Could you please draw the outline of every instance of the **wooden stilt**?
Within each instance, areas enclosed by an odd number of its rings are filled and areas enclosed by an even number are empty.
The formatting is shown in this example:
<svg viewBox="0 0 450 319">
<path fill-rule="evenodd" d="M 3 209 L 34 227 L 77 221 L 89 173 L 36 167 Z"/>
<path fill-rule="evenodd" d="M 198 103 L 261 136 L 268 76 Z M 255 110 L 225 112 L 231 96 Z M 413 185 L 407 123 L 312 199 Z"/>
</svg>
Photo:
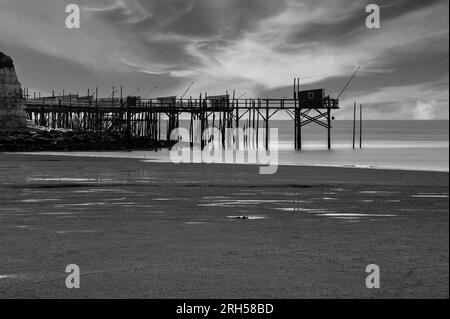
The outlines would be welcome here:
<svg viewBox="0 0 450 319">
<path fill-rule="evenodd" d="M 268 150 L 269 150 L 269 101 L 267 98 L 266 103 L 266 107 L 265 124 L 265 149 Z"/>
</svg>

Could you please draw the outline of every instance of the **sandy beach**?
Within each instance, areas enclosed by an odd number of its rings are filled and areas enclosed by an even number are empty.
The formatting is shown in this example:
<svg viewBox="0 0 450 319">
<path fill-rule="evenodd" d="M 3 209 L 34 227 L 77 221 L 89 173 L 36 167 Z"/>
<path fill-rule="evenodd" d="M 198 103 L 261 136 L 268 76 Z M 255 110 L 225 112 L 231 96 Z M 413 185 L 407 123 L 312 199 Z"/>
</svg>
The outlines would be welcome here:
<svg viewBox="0 0 450 319">
<path fill-rule="evenodd" d="M 257 166 L 151 163 L 128 159 L 0 154 L 0 298 L 313 298 L 449 298 L 449 173 L 433 172 L 290 166 L 280 167 L 276 175 L 259 175 Z M 381 269 L 381 289 L 367 289 L 365 285 L 365 266 L 376 263 Z M 69 290 L 65 285 L 67 264 L 78 264 L 81 270 L 81 288 Z M 250 217 L 244 220 L 237 216 Z"/>
</svg>

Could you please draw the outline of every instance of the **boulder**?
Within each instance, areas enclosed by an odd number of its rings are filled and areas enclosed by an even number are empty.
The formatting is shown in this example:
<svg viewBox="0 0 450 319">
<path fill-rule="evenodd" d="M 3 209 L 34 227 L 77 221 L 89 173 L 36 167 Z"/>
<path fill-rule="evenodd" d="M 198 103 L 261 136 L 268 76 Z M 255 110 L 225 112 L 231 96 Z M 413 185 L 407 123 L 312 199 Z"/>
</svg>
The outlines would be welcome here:
<svg viewBox="0 0 450 319">
<path fill-rule="evenodd" d="M 26 129 L 27 125 L 26 116 L 24 109 L 24 101 L 22 89 L 17 77 L 12 59 L 8 56 L 0 52 L 0 130 L 22 129 Z"/>
</svg>

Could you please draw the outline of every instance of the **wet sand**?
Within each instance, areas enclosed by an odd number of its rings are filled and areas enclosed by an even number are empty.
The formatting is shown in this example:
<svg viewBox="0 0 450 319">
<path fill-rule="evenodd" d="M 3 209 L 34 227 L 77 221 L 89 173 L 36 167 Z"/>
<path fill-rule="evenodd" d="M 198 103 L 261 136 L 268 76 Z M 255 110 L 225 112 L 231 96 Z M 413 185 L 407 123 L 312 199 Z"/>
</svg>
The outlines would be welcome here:
<svg viewBox="0 0 450 319">
<path fill-rule="evenodd" d="M 449 177 L 449 173 L 314 167 L 280 167 L 276 175 L 259 175 L 257 166 L 146 163 L 131 159 L 95 158 L 0 154 L 0 298 L 317 298 L 449 298 L 449 292 Z M 70 290 L 65 287 L 65 269 L 68 264 L 78 264 L 81 269 L 81 289 Z M 381 268 L 381 289 L 367 289 L 365 285 L 365 266 L 376 263 Z M 249 219 L 235 219 L 246 215 Z"/>
</svg>

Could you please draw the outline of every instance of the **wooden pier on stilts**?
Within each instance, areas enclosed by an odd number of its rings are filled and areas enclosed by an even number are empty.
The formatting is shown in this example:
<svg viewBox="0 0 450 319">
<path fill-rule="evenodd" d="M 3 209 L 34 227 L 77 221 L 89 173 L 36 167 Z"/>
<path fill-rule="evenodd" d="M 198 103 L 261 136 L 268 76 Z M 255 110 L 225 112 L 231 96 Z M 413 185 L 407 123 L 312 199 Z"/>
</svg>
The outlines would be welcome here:
<svg viewBox="0 0 450 319">
<path fill-rule="evenodd" d="M 163 137 L 168 140 L 172 139 L 171 132 L 180 126 L 180 118 L 189 121 L 189 142 L 191 146 L 198 145 L 203 149 L 212 141 L 200 133 L 213 127 L 222 133 L 220 144 L 223 148 L 234 147 L 240 149 L 239 141 L 226 135 L 227 130 L 238 128 L 251 131 L 250 136 L 244 136 L 243 143 L 244 148 L 254 148 L 263 147 L 269 150 L 270 120 L 277 114 L 284 112 L 294 121 L 294 142 L 296 150 L 302 150 L 302 127 L 312 123 L 324 127 L 327 131 L 328 148 L 331 149 L 331 129 L 332 111 L 339 109 L 339 100 L 325 96 L 325 89 L 299 91 L 299 80 L 295 78 L 293 98 L 283 98 L 235 98 L 235 94 L 209 96 L 202 93 L 198 98 L 179 98 L 173 96 L 154 98 L 142 98 L 138 96 L 122 96 L 122 87 L 117 97 L 115 87 L 108 98 L 100 98 L 98 89 L 83 96 L 76 94 L 34 98 L 29 98 L 25 89 L 25 110 L 29 120 L 42 127 L 94 131 L 98 133 L 105 131 L 115 131 L 126 132 L 126 136 L 146 136 L 159 141 Z"/>
</svg>

